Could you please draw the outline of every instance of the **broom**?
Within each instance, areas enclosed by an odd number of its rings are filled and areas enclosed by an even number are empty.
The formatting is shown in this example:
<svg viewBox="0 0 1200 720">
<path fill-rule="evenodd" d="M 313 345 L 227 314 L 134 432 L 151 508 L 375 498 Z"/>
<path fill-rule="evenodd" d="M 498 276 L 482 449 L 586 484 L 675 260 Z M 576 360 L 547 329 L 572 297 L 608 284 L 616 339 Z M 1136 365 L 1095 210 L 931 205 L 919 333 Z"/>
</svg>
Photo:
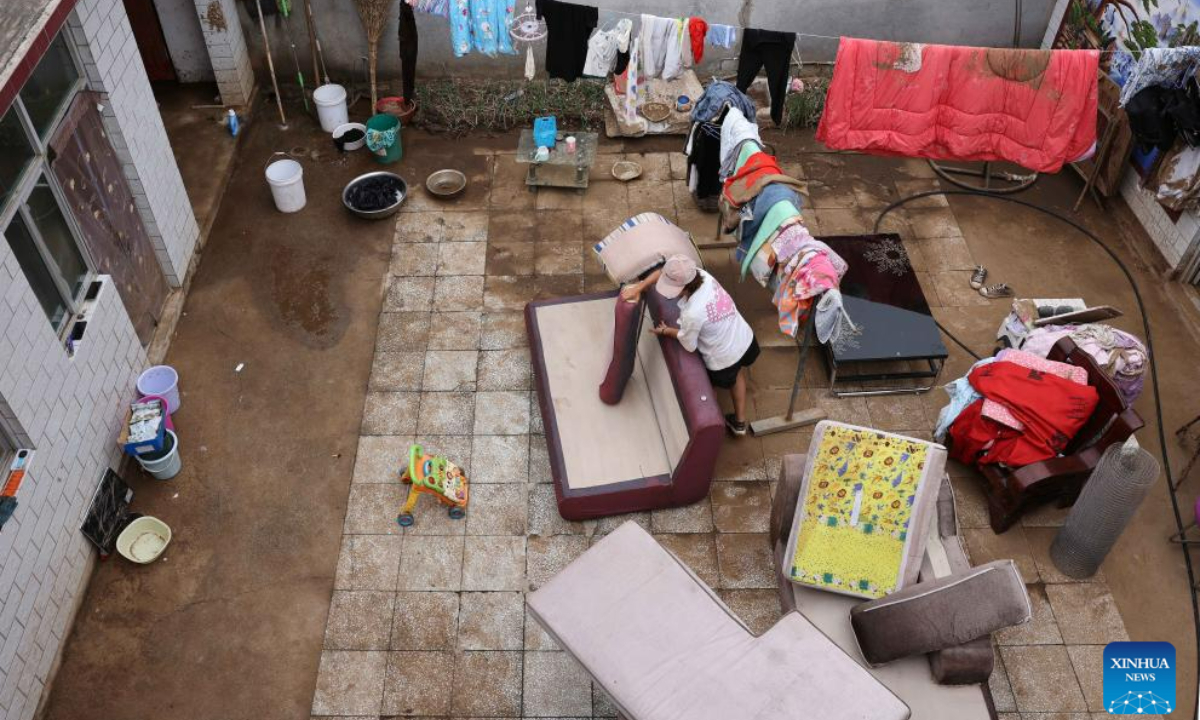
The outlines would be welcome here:
<svg viewBox="0 0 1200 720">
<path fill-rule="evenodd" d="M 378 50 L 378 43 L 386 26 L 394 0 L 354 0 L 357 9 L 367 35 L 368 43 L 368 57 L 372 112 L 375 111 L 377 100 L 376 74 Z"/>
</svg>

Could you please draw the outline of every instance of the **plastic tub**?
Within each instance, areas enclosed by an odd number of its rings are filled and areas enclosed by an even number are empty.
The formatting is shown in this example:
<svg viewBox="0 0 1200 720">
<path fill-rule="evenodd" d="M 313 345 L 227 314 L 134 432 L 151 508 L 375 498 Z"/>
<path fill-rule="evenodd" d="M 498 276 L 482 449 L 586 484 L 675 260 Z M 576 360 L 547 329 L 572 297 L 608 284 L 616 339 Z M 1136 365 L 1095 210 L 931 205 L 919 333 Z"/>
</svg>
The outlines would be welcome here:
<svg viewBox="0 0 1200 720">
<path fill-rule="evenodd" d="M 118 553 L 132 562 L 140 564 L 148 564 L 160 557 L 172 538 L 171 530 L 164 522 L 151 516 L 143 516 L 134 520 L 118 535 L 115 546 Z"/>
<path fill-rule="evenodd" d="M 366 145 L 366 126 L 361 123 L 355 123 L 351 122 L 340 125 L 333 131 L 332 136 L 335 144 L 341 151 L 352 151 L 360 149 Z M 363 133 L 359 140 L 341 143 L 340 140 L 346 132 L 357 129 Z"/>
<path fill-rule="evenodd" d="M 147 473 L 159 480 L 170 480 L 180 472 L 182 467 L 177 436 L 173 431 L 167 429 L 163 449 L 159 452 L 145 454 L 136 456 L 137 461 Z"/>
<path fill-rule="evenodd" d="M 348 123 L 348 114 L 346 102 L 347 92 L 342 86 L 335 84 L 325 84 L 313 90 L 313 99 L 317 107 L 319 121 L 322 128 L 325 132 L 332 133 L 339 126 Z"/>
<path fill-rule="evenodd" d="M 180 406 L 181 402 L 178 386 L 179 375 L 172 367 L 165 365 L 149 367 L 139 377 L 136 384 L 138 392 L 143 396 L 156 396 L 162 398 L 166 401 L 168 414 L 172 414 L 177 411 Z M 172 427 L 168 418 L 168 428 Z"/>
<path fill-rule="evenodd" d="M 306 199 L 302 176 L 303 174 L 302 166 L 295 160 L 289 158 L 273 161 L 267 167 L 265 173 L 276 208 L 282 213 L 292 213 L 300 210 L 306 205 Z"/>
</svg>

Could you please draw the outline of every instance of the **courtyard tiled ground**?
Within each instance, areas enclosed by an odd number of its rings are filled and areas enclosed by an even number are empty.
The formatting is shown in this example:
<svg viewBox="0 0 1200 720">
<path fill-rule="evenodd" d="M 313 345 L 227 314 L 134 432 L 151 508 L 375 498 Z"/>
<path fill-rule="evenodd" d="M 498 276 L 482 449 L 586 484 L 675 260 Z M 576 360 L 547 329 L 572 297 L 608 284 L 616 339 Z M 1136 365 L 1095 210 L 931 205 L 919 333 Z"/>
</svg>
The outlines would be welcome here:
<svg viewBox="0 0 1200 720">
<path fill-rule="evenodd" d="M 636 520 L 693 569 L 758 633 L 780 616 L 766 535 L 773 486 L 782 454 L 805 451 L 811 433 L 803 430 L 726 442 L 709 499 L 692 506 L 587 522 L 566 522 L 557 513 L 520 310 L 532 299 L 610 288 L 588 245 L 634 212 L 659 211 L 704 240 L 713 238 L 714 218 L 696 211 L 683 183 L 681 154 L 638 154 L 646 173 L 630 186 L 611 181 L 606 171 L 621 154 L 600 155 L 587 193 L 526 192 L 522 166 L 503 153 L 486 155 L 485 192 L 446 210 L 417 190 L 396 221 L 396 235 L 315 695 L 312 716 L 377 718 L 382 716 L 572 718 L 613 717 L 614 707 L 524 611 L 524 597 L 624 520 Z M 997 662 L 990 689 L 1001 720 L 1080 720 L 1102 711 L 1098 682 L 1102 645 L 1128 636 L 1103 576 L 1082 584 L 1060 575 L 1048 561 L 1047 548 L 1064 513 L 1041 510 L 1001 537 L 991 533 L 977 480 L 961 466 L 952 467 L 962 527 L 975 563 L 1003 557 L 1016 559 L 1034 602 L 1034 622 L 996 634 Z M 937 318 L 977 348 L 989 346 L 996 309 L 966 287 L 975 260 L 944 197 L 918 202 L 889 218 L 884 228 L 900 233 Z M 787 171 L 810 180 L 813 210 L 805 218 L 817 235 L 868 233 L 879 209 L 898 197 L 937 185 L 925 163 L 811 154 L 789 159 Z M 765 351 L 751 373 L 750 415 L 758 418 L 784 411 L 794 370 L 795 348 L 773 328 L 773 308 L 761 287 L 735 282 L 727 251 L 707 251 L 704 258 L 754 324 Z M 394 519 L 407 491 L 396 479 L 408 446 L 415 440 L 465 466 L 473 485 L 468 518 L 454 522 L 431 498 L 421 498 L 413 528 L 401 529 Z M 927 438 L 945 394 L 833 399 L 823 390 L 822 365 L 813 357 L 800 401 L 821 407 L 833 418 Z M 954 350 L 942 381 L 960 376 L 971 359 Z"/>
</svg>

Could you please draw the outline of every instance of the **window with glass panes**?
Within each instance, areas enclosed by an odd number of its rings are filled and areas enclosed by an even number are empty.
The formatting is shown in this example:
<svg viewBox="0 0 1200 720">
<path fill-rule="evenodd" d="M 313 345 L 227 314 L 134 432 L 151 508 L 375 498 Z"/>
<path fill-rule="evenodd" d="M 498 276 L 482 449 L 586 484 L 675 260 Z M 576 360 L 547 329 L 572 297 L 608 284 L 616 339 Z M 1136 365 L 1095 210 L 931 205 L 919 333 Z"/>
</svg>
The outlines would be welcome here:
<svg viewBox="0 0 1200 720">
<path fill-rule="evenodd" d="M 52 43 L 6 112 L 0 118 L 0 228 L 35 295 L 56 331 L 63 330 L 84 293 L 91 270 L 73 221 L 68 212 L 62 195 L 50 171 L 47 144 L 49 137 L 83 83 L 65 38 L 60 34 Z"/>
</svg>

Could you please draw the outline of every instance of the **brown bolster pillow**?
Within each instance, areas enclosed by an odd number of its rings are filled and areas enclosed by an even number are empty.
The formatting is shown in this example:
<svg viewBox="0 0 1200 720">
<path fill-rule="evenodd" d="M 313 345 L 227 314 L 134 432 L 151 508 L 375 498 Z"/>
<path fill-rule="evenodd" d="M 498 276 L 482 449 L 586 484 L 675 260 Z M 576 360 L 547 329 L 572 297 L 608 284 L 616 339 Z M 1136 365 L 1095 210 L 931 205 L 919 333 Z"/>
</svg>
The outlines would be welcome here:
<svg viewBox="0 0 1200 720">
<path fill-rule="evenodd" d="M 1026 622 L 1031 618 L 1031 606 L 1023 581 L 1012 560 L 1000 560 L 932 581 L 920 582 L 886 597 L 857 605 L 851 611 L 851 623 L 863 656 L 873 667 L 908 656 L 927 653 L 962 644 L 1004 628 Z"/>
</svg>

